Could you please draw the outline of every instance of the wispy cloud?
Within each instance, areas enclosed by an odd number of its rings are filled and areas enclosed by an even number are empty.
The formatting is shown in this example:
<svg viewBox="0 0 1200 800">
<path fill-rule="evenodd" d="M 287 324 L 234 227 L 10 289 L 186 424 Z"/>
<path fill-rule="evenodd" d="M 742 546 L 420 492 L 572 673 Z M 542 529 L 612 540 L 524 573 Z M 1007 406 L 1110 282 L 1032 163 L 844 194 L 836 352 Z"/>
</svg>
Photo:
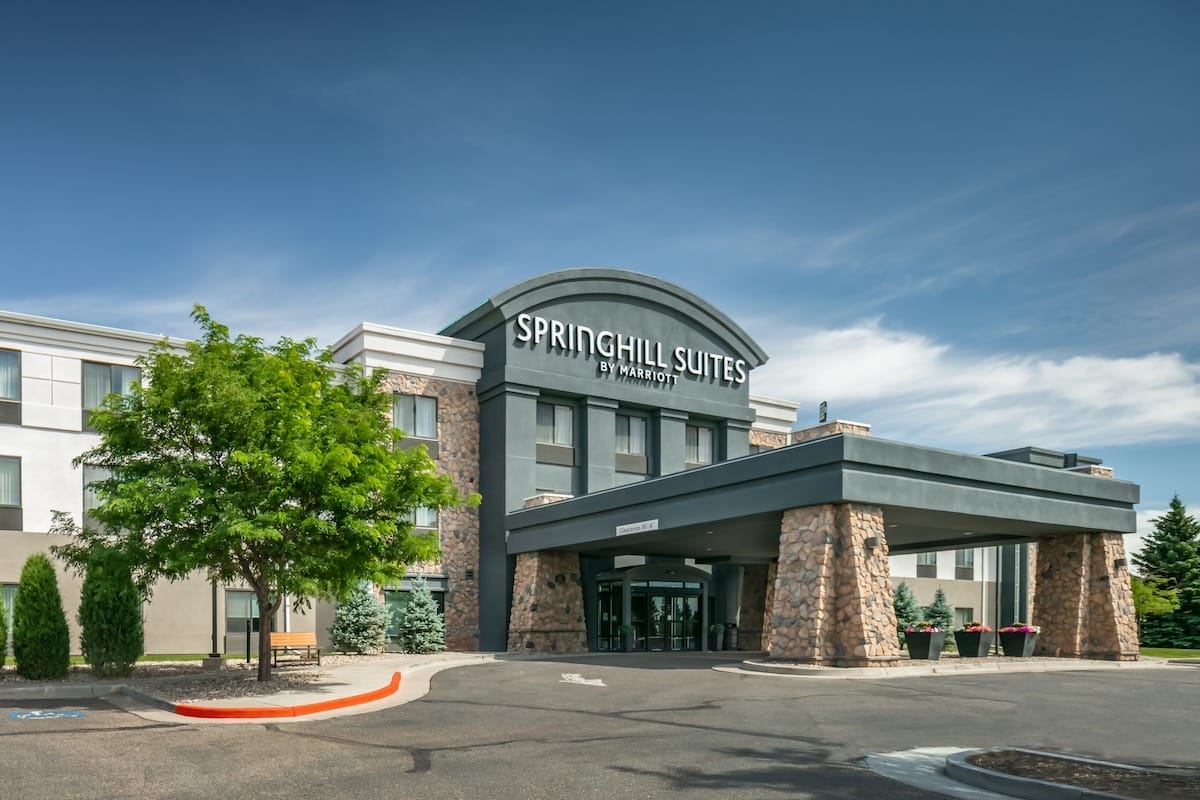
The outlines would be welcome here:
<svg viewBox="0 0 1200 800">
<path fill-rule="evenodd" d="M 282 336 L 317 339 L 321 345 L 330 344 L 360 321 L 372 321 L 422 331 L 436 331 L 487 298 L 488 294 L 503 285 L 502 280 L 474 282 L 449 279 L 438 259 L 420 254 L 378 256 L 365 263 L 313 272 L 301 268 L 300 258 L 290 254 L 231 249 L 199 255 L 188 277 L 159 285 L 157 292 L 129 293 L 119 291 L 45 294 L 14 299 L 5 306 L 11 310 L 188 338 L 196 332 L 188 317 L 194 303 L 205 305 L 213 316 L 236 331 L 274 340 Z M 480 275 L 489 275 L 500 270 L 480 267 Z"/>
<path fill-rule="evenodd" d="M 1152 353 L 1127 359 L 1085 354 L 1054 358 L 1039 355 L 971 353 L 918 333 L 885 328 L 877 318 L 827 331 L 775 322 L 756 325 L 765 332 L 756 337 L 772 356 L 771 362 L 752 376 L 754 392 L 796 400 L 809 409 L 826 400 L 835 416 L 858 416 L 873 424 L 877 435 L 979 451 L 1031 444 L 1066 449 L 1169 440 L 1200 439 L 1200 364 L 1189 362 L 1177 353 Z"/>
</svg>

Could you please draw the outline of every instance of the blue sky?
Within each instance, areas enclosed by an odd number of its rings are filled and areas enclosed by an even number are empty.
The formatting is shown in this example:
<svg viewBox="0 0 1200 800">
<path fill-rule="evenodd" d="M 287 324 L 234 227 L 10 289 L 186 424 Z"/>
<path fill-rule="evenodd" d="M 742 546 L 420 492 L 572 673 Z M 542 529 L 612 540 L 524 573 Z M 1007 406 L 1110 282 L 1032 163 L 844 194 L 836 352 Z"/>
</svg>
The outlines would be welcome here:
<svg viewBox="0 0 1200 800">
<path fill-rule="evenodd" d="M 1097 455 L 1142 488 L 1144 519 L 1177 493 L 1200 512 L 1200 27 L 1195 3 L 749 3 L 468 3 L 8 5 L 0 15 L 0 308 L 186 336 L 193 301 L 242 331 L 332 340 L 361 319 L 433 331 L 513 281 L 578 264 L 617 266 L 657 275 L 695 291 L 741 322 L 773 358 L 752 376 L 753 391 L 800 401 L 805 423 L 824 399 L 835 416 L 872 422 L 876 435 L 977 452 L 1031 444 Z"/>
</svg>

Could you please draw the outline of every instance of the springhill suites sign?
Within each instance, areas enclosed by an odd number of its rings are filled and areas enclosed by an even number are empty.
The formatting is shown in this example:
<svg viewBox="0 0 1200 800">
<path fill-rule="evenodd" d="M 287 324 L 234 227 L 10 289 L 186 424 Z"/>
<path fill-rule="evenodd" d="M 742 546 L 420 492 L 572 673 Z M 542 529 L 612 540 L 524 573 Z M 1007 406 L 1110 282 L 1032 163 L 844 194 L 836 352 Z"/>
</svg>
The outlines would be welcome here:
<svg viewBox="0 0 1200 800">
<path fill-rule="evenodd" d="M 680 376 L 692 376 L 698 379 L 709 379 L 735 386 L 743 385 L 748 375 L 748 363 L 742 359 L 690 347 L 669 345 L 659 341 L 608 330 L 596 330 L 590 327 L 521 312 L 514 320 L 514 335 L 517 342 L 537 346 L 545 343 L 548 349 L 565 355 L 578 354 L 598 360 L 598 372 L 618 377 L 670 386 L 677 384 Z"/>
</svg>

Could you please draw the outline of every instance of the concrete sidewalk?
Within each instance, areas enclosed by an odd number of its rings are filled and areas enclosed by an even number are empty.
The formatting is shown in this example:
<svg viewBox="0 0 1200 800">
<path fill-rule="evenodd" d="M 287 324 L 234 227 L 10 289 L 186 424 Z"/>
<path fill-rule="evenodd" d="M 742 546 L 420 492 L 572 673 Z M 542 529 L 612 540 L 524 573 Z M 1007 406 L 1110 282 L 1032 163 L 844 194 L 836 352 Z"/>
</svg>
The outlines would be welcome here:
<svg viewBox="0 0 1200 800">
<path fill-rule="evenodd" d="M 432 676 L 445 669 L 494 661 L 496 653 L 440 653 L 429 655 L 399 655 L 395 657 L 333 667 L 326 674 L 301 689 L 285 690 L 270 694 L 176 704 L 156 697 L 151 683 L 131 684 L 118 681 L 43 684 L 0 688 L 0 700 L 74 700 L 98 698 L 148 720 L 181 724 L 200 723 L 231 723 L 309 721 L 345 715 L 367 713 L 406 703 L 424 696 L 428 692 Z"/>
</svg>

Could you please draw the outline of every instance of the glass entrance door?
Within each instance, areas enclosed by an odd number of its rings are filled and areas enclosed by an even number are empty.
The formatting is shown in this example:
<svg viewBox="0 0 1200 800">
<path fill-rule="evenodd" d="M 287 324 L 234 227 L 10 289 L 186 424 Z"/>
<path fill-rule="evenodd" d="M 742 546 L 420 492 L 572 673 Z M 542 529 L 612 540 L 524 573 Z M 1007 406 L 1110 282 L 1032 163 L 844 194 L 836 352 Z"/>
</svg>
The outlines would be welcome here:
<svg viewBox="0 0 1200 800">
<path fill-rule="evenodd" d="M 701 611 L 702 585 L 696 581 L 634 581 L 629 584 L 630 596 L 630 618 L 627 623 L 621 616 L 621 582 L 601 582 L 598 587 L 597 630 L 597 647 L 603 651 L 614 651 L 624 648 L 619 634 L 622 626 L 633 628 L 633 649 L 653 652 L 699 650 L 701 643 Z"/>
</svg>

